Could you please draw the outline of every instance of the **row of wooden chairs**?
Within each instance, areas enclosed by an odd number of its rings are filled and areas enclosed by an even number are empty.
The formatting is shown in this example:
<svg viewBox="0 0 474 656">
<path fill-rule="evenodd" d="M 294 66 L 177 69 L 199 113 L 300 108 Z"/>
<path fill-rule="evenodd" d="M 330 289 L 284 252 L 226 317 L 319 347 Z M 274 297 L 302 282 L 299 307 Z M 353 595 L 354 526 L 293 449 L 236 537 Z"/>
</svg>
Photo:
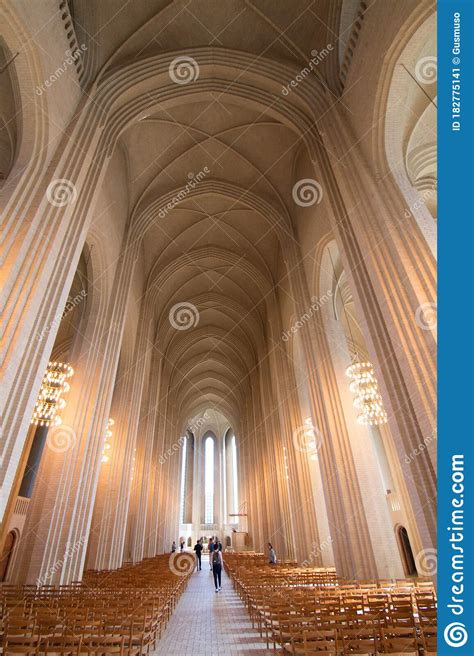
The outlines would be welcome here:
<svg viewBox="0 0 474 656">
<path fill-rule="evenodd" d="M 225 566 L 236 590 L 248 610 L 252 623 L 266 639 L 268 649 L 271 642 L 275 654 L 279 650 L 294 654 L 344 655 L 355 654 L 391 654 L 398 653 L 428 656 L 436 653 L 436 595 L 432 584 L 427 581 L 407 581 L 403 580 L 384 582 L 377 581 L 349 582 L 338 580 L 333 569 L 305 568 L 267 565 L 264 559 L 256 554 L 248 557 L 244 554 L 226 556 Z"/>
<path fill-rule="evenodd" d="M 64 586 L 0 586 L 0 602 L 2 617 L 0 628 L 0 640 L 3 654 L 95 654 L 129 656 L 147 654 L 154 649 L 177 603 L 187 584 L 191 571 L 182 570 L 176 562 L 171 570 L 168 555 L 148 559 L 136 565 L 128 564 L 116 571 L 86 572 L 83 582 Z"/>
</svg>

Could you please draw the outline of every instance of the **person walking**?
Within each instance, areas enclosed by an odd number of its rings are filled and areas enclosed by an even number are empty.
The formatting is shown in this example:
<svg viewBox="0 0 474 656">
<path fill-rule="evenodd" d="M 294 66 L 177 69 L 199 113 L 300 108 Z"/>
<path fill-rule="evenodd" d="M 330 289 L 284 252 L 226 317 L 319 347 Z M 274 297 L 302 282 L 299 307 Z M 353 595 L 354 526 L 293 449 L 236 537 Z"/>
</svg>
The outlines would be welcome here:
<svg viewBox="0 0 474 656">
<path fill-rule="evenodd" d="M 171 552 L 174 553 L 176 552 L 176 543 L 177 542 L 173 541 L 172 544 Z"/>
<path fill-rule="evenodd" d="M 268 543 L 269 560 L 269 564 L 275 565 L 277 562 L 276 552 L 271 543 Z"/>
<path fill-rule="evenodd" d="M 208 547 L 209 551 L 209 557 L 210 571 L 212 571 L 212 554 L 214 550 L 214 541 L 211 539 L 210 539 Z"/>
<path fill-rule="evenodd" d="M 196 552 L 196 556 L 197 564 L 196 562 L 197 571 L 201 571 L 201 556 L 203 548 L 203 546 L 200 540 L 199 539 L 194 547 L 195 554 Z"/>
<path fill-rule="evenodd" d="M 182 540 L 180 542 L 180 551 L 183 552 L 184 550 L 185 542 L 186 541 Z"/>
<path fill-rule="evenodd" d="M 215 592 L 217 593 L 222 590 L 221 581 L 223 562 L 222 552 L 216 546 L 212 552 L 211 558 L 213 577 L 214 578 Z"/>
</svg>

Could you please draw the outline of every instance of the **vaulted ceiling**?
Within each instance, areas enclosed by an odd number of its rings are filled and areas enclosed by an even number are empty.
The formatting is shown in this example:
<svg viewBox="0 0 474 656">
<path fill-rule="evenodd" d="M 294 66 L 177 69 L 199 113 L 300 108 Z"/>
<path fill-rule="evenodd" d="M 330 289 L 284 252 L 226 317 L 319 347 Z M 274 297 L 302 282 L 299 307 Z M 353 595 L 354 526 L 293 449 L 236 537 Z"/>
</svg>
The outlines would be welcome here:
<svg viewBox="0 0 474 656">
<path fill-rule="evenodd" d="M 121 133 L 118 146 L 126 159 L 130 213 L 154 213 L 141 236 L 143 243 L 142 256 L 156 321 L 155 344 L 163 356 L 169 383 L 169 399 L 185 426 L 208 409 L 217 409 L 233 424 L 243 412 L 251 372 L 256 368 L 267 336 L 268 303 L 281 275 L 281 235 L 257 204 L 262 201 L 290 222 L 284 238 L 294 240 L 291 219 L 295 161 L 304 145 L 299 135 L 279 119 L 271 104 L 266 109 L 247 98 L 236 99 L 209 84 L 203 93 L 191 83 L 199 79 L 201 54 L 227 51 L 230 67 L 237 52 L 251 56 L 252 65 L 258 67 L 260 59 L 302 70 L 317 51 L 332 43 L 335 50 L 310 75 L 318 78 L 331 95 L 339 92 L 339 26 L 343 17 L 346 33 L 350 32 L 350 17 L 358 3 L 329 0 L 178 0 L 148 0 L 144 2 L 74 0 L 71 5 L 78 43 L 85 45 L 83 86 L 86 90 L 93 80 L 106 78 L 124 67 L 157 55 L 169 54 L 169 59 L 186 56 L 182 69 L 170 69 L 171 80 L 175 82 L 176 96 L 143 113 Z M 169 209 L 164 205 L 186 188 L 190 189 Z M 237 69 L 227 77 L 229 87 L 242 76 Z M 280 93 L 273 101 L 279 104 L 285 97 Z M 182 93 L 191 78 L 189 94 Z"/>
</svg>

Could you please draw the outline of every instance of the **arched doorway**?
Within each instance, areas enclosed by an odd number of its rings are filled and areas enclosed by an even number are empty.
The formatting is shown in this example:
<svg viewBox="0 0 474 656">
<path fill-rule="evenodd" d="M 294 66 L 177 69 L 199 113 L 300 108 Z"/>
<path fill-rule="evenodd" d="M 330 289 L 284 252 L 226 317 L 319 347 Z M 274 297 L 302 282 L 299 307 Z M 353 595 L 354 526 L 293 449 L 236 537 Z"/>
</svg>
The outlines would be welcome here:
<svg viewBox="0 0 474 656">
<path fill-rule="evenodd" d="M 6 537 L 0 560 L 0 580 L 1 582 L 5 581 L 8 573 L 9 564 L 10 564 L 17 539 L 17 535 L 15 531 L 10 531 Z"/>
<path fill-rule="evenodd" d="M 417 571 L 416 564 L 407 530 L 404 526 L 399 526 L 396 530 L 397 539 L 404 569 L 407 576 L 417 576 L 418 572 Z"/>
</svg>

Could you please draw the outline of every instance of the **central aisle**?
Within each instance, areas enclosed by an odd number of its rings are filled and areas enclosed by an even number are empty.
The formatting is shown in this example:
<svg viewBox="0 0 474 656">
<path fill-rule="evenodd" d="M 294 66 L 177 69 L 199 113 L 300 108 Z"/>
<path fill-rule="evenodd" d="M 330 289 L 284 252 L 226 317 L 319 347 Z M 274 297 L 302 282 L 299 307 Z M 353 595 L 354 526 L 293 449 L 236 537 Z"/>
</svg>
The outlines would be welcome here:
<svg viewBox="0 0 474 656">
<path fill-rule="evenodd" d="M 222 592 L 215 593 L 212 574 L 209 569 L 209 562 L 207 556 L 203 556 L 202 571 L 193 573 L 186 591 L 182 596 L 162 637 L 157 646 L 155 655 L 204 656 L 209 654 L 259 656 L 270 653 L 257 631 L 253 629 L 246 610 L 233 588 L 229 578 L 223 571 L 222 580 Z"/>
</svg>

